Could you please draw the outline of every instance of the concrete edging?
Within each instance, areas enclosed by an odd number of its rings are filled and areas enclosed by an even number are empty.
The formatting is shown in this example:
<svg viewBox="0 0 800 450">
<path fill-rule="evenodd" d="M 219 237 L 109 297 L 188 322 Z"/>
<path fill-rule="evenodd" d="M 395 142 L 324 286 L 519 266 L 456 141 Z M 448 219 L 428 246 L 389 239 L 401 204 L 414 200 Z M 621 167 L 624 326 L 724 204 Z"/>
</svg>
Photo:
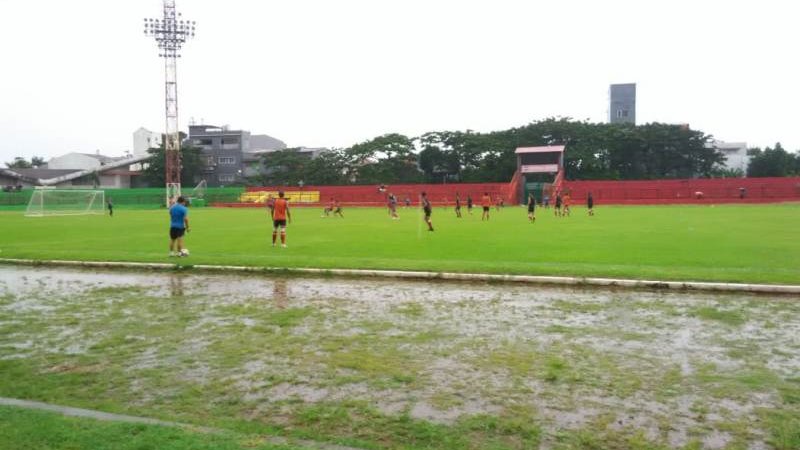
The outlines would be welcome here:
<svg viewBox="0 0 800 450">
<path fill-rule="evenodd" d="M 225 272 L 268 273 L 280 273 L 314 275 L 329 275 L 357 277 L 442 280 L 522 283 L 574 286 L 620 287 L 625 288 L 675 290 L 691 290 L 725 292 L 741 292 L 800 295 L 800 285 L 780 285 L 687 281 L 673 281 L 580 277 L 521 275 L 414 271 L 353 269 L 290 268 L 245 266 L 207 265 L 180 265 L 172 263 L 158 263 L 98 261 L 48 260 L 0 258 L 0 264 L 13 264 L 33 266 L 52 266 L 164 270 L 191 270 Z"/>
</svg>

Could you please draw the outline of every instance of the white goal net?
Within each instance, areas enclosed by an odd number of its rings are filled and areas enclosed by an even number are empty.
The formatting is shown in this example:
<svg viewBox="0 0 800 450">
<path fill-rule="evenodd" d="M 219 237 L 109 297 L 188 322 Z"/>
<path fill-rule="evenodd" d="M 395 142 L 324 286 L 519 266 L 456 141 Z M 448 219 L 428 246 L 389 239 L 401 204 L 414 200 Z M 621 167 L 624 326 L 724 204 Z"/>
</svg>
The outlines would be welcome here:
<svg viewBox="0 0 800 450">
<path fill-rule="evenodd" d="M 35 189 L 28 204 L 25 214 L 27 216 L 77 215 L 94 214 L 103 214 L 105 206 L 104 190 L 54 189 Z"/>
</svg>

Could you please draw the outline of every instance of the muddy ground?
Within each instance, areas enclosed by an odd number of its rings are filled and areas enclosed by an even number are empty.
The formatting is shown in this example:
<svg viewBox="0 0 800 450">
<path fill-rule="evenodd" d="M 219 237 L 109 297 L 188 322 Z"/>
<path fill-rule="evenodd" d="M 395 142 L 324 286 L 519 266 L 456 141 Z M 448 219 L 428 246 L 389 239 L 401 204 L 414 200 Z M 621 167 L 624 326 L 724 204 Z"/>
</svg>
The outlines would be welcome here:
<svg viewBox="0 0 800 450">
<path fill-rule="evenodd" d="M 219 414 L 231 415 L 224 420 L 264 423 L 284 429 L 302 429 L 313 407 L 369 408 L 379 417 L 403 417 L 450 427 L 470 417 L 504 417 L 534 423 L 540 431 L 534 439 L 505 439 L 507 447 L 580 448 L 581 439 L 632 439 L 669 448 L 792 448 L 794 424 L 800 424 L 800 298 L 783 297 L 561 288 L 523 285 L 417 282 L 413 281 L 266 277 L 175 273 L 93 272 L 58 269 L 0 267 L 0 363 L 29 379 L 25 386 L 3 377 L 0 387 L 3 396 L 107 407 L 116 411 L 156 414 L 168 419 L 219 423 Z M 325 435 L 350 438 L 354 431 L 321 417 Z"/>
</svg>

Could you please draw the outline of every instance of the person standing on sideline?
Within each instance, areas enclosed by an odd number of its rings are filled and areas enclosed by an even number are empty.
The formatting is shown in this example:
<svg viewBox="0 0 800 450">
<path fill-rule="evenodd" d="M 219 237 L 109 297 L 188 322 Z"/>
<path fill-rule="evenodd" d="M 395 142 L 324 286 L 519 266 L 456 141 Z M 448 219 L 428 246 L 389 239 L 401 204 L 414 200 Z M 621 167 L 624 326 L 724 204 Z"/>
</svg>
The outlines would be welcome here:
<svg viewBox="0 0 800 450">
<path fill-rule="evenodd" d="M 571 195 L 568 190 L 564 195 L 562 200 L 563 204 L 563 207 L 562 216 L 565 216 L 569 217 L 571 212 L 570 208 L 571 202 Z"/>
<path fill-rule="evenodd" d="M 467 199 L 467 204 L 468 214 L 472 215 L 473 202 L 472 198 L 470 194 L 468 194 Z"/>
<path fill-rule="evenodd" d="M 593 209 L 594 203 L 593 197 L 591 192 L 588 192 L 587 201 L 588 215 L 593 217 L 594 213 Z"/>
<path fill-rule="evenodd" d="M 110 217 L 113 217 L 113 203 L 112 198 L 109 197 L 107 203 L 107 207 L 109 214 Z"/>
<path fill-rule="evenodd" d="M 547 209 L 549 209 L 550 198 L 549 194 L 545 193 L 543 199 L 544 208 Z"/>
<path fill-rule="evenodd" d="M 535 217 L 535 210 L 536 202 L 534 197 L 532 193 L 529 193 L 528 198 L 527 206 L 528 212 L 528 218 L 530 223 L 531 223 L 535 222 L 536 218 Z"/>
<path fill-rule="evenodd" d="M 271 217 L 273 221 L 272 246 L 276 246 L 276 240 L 278 232 L 280 231 L 281 245 L 283 248 L 287 248 L 286 241 L 286 232 L 287 218 L 289 223 L 291 223 L 291 217 L 288 205 L 288 201 L 284 198 L 284 191 L 278 191 L 279 198 L 274 201 L 273 207 L 271 210 Z"/>
<path fill-rule="evenodd" d="M 185 205 L 187 200 L 182 196 L 179 196 L 174 204 L 169 208 L 170 220 L 170 257 L 177 256 L 189 256 L 184 252 L 183 239 L 184 234 L 189 231 L 188 209 Z"/>
<path fill-rule="evenodd" d="M 461 203 L 460 196 L 457 192 L 455 198 L 455 211 L 457 219 L 462 217 L 461 212 Z"/>
<path fill-rule="evenodd" d="M 428 226 L 428 231 L 434 231 L 431 220 L 432 208 L 431 204 L 427 197 L 426 192 L 423 191 L 421 194 L 422 205 L 424 213 L 424 220 Z"/>
<path fill-rule="evenodd" d="M 489 215 L 491 204 L 491 198 L 488 193 L 489 192 L 485 192 L 481 199 L 481 200 L 483 211 L 482 215 L 481 220 L 489 220 Z"/>
</svg>

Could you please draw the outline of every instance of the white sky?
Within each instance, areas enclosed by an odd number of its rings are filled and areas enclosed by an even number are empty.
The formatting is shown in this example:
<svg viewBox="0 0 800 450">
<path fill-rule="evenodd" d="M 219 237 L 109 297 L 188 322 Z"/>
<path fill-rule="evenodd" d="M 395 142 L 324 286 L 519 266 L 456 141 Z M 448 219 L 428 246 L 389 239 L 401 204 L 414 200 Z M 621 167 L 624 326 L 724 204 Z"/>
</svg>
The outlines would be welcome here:
<svg viewBox="0 0 800 450">
<path fill-rule="evenodd" d="M 198 21 L 196 38 L 187 44 L 178 68 L 181 128 L 186 129 L 190 119 L 272 135 L 292 146 L 346 146 L 392 131 L 412 136 L 435 130 L 499 130 L 556 115 L 605 122 L 609 83 L 637 82 L 637 122 L 687 123 L 720 139 L 764 146 L 780 141 L 790 150 L 800 149 L 800 80 L 798 10 L 793 1 L 627 0 L 487 0 L 483 1 L 401 0 L 176 0 L 184 18 Z M 163 65 L 153 40 L 143 35 L 142 18 L 160 16 L 161 0 L 0 0 L 0 136 L 0 163 L 18 155 L 51 157 L 74 150 L 118 155 L 132 148 L 132 132 L 141 126 L 160 132 L 164 128 Z"/>
</svg>

